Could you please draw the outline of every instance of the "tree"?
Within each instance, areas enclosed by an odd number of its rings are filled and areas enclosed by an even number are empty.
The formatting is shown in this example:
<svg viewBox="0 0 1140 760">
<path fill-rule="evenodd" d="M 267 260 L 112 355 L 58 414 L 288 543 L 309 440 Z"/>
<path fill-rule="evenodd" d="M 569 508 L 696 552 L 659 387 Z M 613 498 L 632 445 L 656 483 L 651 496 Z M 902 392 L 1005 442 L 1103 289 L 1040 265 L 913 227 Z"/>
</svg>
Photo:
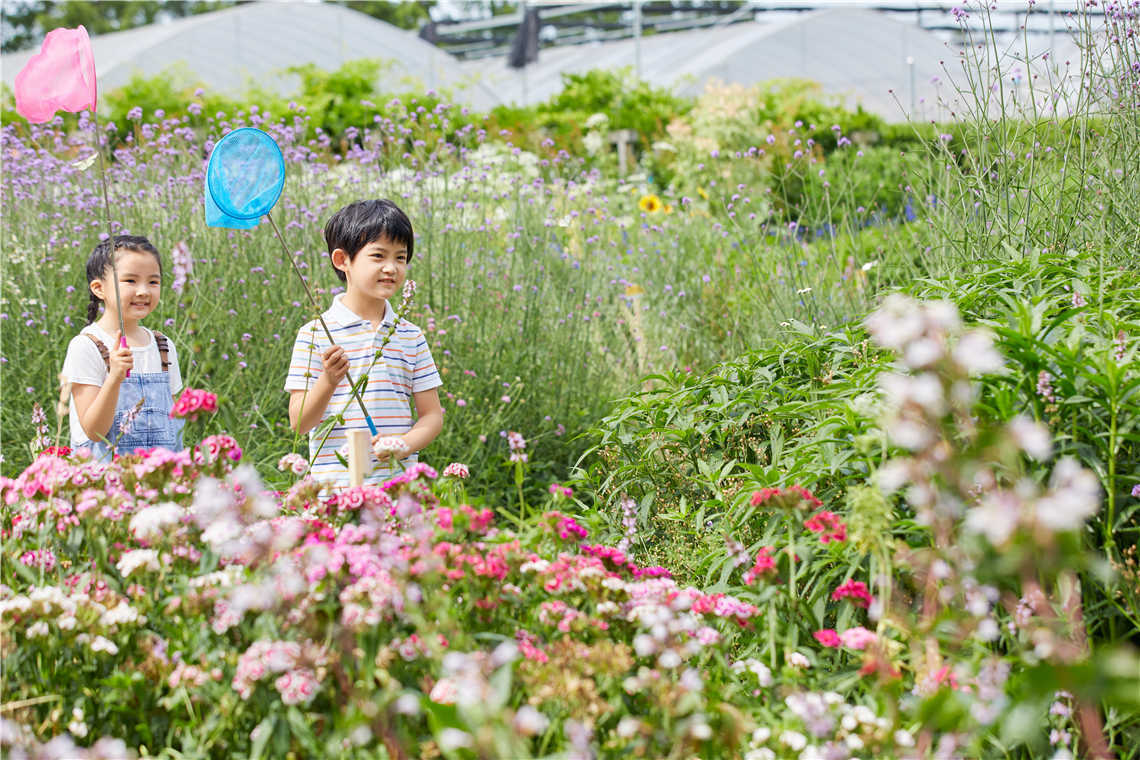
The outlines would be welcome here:
<svg viewBox="0 0 1140 760">
<path fill-rule="evenodd" d="M 152 23 L 162 17 L 178 18 L 221 9 L 235 4 L 234 0 L 107 0 L 98 2 L 91 0 L 69 0 L 61 3 L 48 0 L 30 0 L 10 2 L 6 0 L 3 5 L 4 36 L 2 48 L 5 53 L 36 45 L 46 33 L 56 28 L 83 25 L 93 35 L 125 30 Z"/>
<path fill-rule="evenodd" d="M 340 0 L 336 3 L 356 11 L 361 12 L 385 22 L 404 29 L 418 29 L 423 25 L 431 21 L 430 11 L 436 4 L 437 0 L 429 0 L 393 2 L 389 0 Z"/>
</svg>

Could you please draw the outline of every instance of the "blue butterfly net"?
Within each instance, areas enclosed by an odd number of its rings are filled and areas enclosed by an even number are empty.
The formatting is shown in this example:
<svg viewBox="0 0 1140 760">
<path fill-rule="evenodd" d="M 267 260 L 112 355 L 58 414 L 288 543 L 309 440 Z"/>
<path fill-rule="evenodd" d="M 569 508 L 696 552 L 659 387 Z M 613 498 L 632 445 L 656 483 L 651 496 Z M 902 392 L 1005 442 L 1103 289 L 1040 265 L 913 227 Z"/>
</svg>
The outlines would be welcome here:
<svg viewBox="0 0 1140 760">
<path fill-rule="evenodd" d="M 272 209 L 283 191 L 285 172 L 283 154 L 273 138 L 263 131 L 253 128 L 240 128 L 225 135 L 214 147 L 207 166 L 205 188 L 205 205 L 207 226 L 240 229 L 248 229 L 256 226 L 262 216 Z"/>
</svg>

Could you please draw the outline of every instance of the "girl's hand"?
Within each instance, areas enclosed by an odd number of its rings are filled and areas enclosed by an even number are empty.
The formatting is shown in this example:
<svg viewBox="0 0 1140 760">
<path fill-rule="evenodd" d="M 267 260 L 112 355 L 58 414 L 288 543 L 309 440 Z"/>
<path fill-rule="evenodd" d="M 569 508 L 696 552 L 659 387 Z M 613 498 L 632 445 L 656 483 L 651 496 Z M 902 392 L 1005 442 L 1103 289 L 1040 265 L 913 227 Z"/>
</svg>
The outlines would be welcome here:
<svg viewBox="0 0 1140 760">
<path fill-rule="evenodd" d="M 121 332 L 116 335 L 114 343 L 114 348 L 109 351 L 109 361 L 110 365 L 109 374 L 110 378 L 121 382 L 127 375 L 133 366 L 133 353 L 131 349 L 123 344 Z"/>
<path fill-rule="evenodd" d="M 328 378 L 332 386 L 338 385 L 341 379 L 343 379 L 347 373 L 349 368 L 349 363 L 347 355 L 342 347 L 338 346 L 333 346 L 325 351 L 322 355 L 322 362 L 323 372 Z"/>
</svg>

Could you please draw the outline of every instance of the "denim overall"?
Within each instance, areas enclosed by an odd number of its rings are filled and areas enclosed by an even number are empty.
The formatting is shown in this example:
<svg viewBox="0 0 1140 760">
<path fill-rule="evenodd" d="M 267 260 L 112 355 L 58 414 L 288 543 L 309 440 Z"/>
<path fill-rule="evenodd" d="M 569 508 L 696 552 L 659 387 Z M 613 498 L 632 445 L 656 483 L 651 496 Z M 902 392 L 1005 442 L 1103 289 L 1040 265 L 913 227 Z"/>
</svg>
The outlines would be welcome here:
<svg viewBox="0 0 1140 760">
<path fill-rule="evenodd" d="M 184 420 L 170 418 L 173 402 L 168 371 L 167 338 L 155 330 L 154 335 L 160 354 L 163 369 L 159 372 L 141 373 L 133 371 L 122 382 L 111 429 L 107 437 L 117 454 L 129 454 L 140 448 L 147 449 L 159 447 L 175 451 L 181 451 Z M 91 441 L 90 446 L 93 454 L 100 459 L 106 459 L 111 449 L 105 441 Z M 142 400 L 142 404 L 133 422 L 125 432 L 120 433 L 120 427 L 124 419 Z M 105 346 L 93 336 L 89 336 L 98 344 L 109 371 L 109 354 Z"/>
</svg>

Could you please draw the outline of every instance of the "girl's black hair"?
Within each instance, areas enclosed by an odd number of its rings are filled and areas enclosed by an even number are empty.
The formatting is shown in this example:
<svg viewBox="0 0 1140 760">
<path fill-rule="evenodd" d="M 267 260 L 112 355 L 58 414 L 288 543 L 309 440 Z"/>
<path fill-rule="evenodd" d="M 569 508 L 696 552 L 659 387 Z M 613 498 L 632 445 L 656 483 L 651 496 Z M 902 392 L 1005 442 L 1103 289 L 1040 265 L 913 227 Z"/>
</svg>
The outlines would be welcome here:
<svg viewBox="0 0 1140 760">
<path fill-rule="evenodd" d="M 86 263 L 86 283 L 89 294 L 89 302 L 87 310 L 87 324 L 94 322 L 98 315 L 99 305 L 103 302 L 90 289 L 90 282 L 103 278 L 111 267 L 111 246 L 109 240 L 102 240 L 92 251 Z M 146 237 L 130 235 L 115 235 L 114 240 L 114 250 L 131 250 L 153 254 L 158 262 L 161 276 L 162 270 L 162 261 L 159 252 Z"/>
<path fill-rule="evenodd" d="M 356 201 L 337 211 L 326 224 L 324 232 L 329 254 L 338 248 L 346 251 L 350 262 L 366 244 L 386 237 L 395 242 L 405 245 L 407 249 L 407 261 L 411 261 L 414 251 L 414 233 L 410 219 L 396 204 L 389 200 L 376 199 Z M 345 273 L 333 267 L 341 283 L 346 281 Z"/>
</svg>

